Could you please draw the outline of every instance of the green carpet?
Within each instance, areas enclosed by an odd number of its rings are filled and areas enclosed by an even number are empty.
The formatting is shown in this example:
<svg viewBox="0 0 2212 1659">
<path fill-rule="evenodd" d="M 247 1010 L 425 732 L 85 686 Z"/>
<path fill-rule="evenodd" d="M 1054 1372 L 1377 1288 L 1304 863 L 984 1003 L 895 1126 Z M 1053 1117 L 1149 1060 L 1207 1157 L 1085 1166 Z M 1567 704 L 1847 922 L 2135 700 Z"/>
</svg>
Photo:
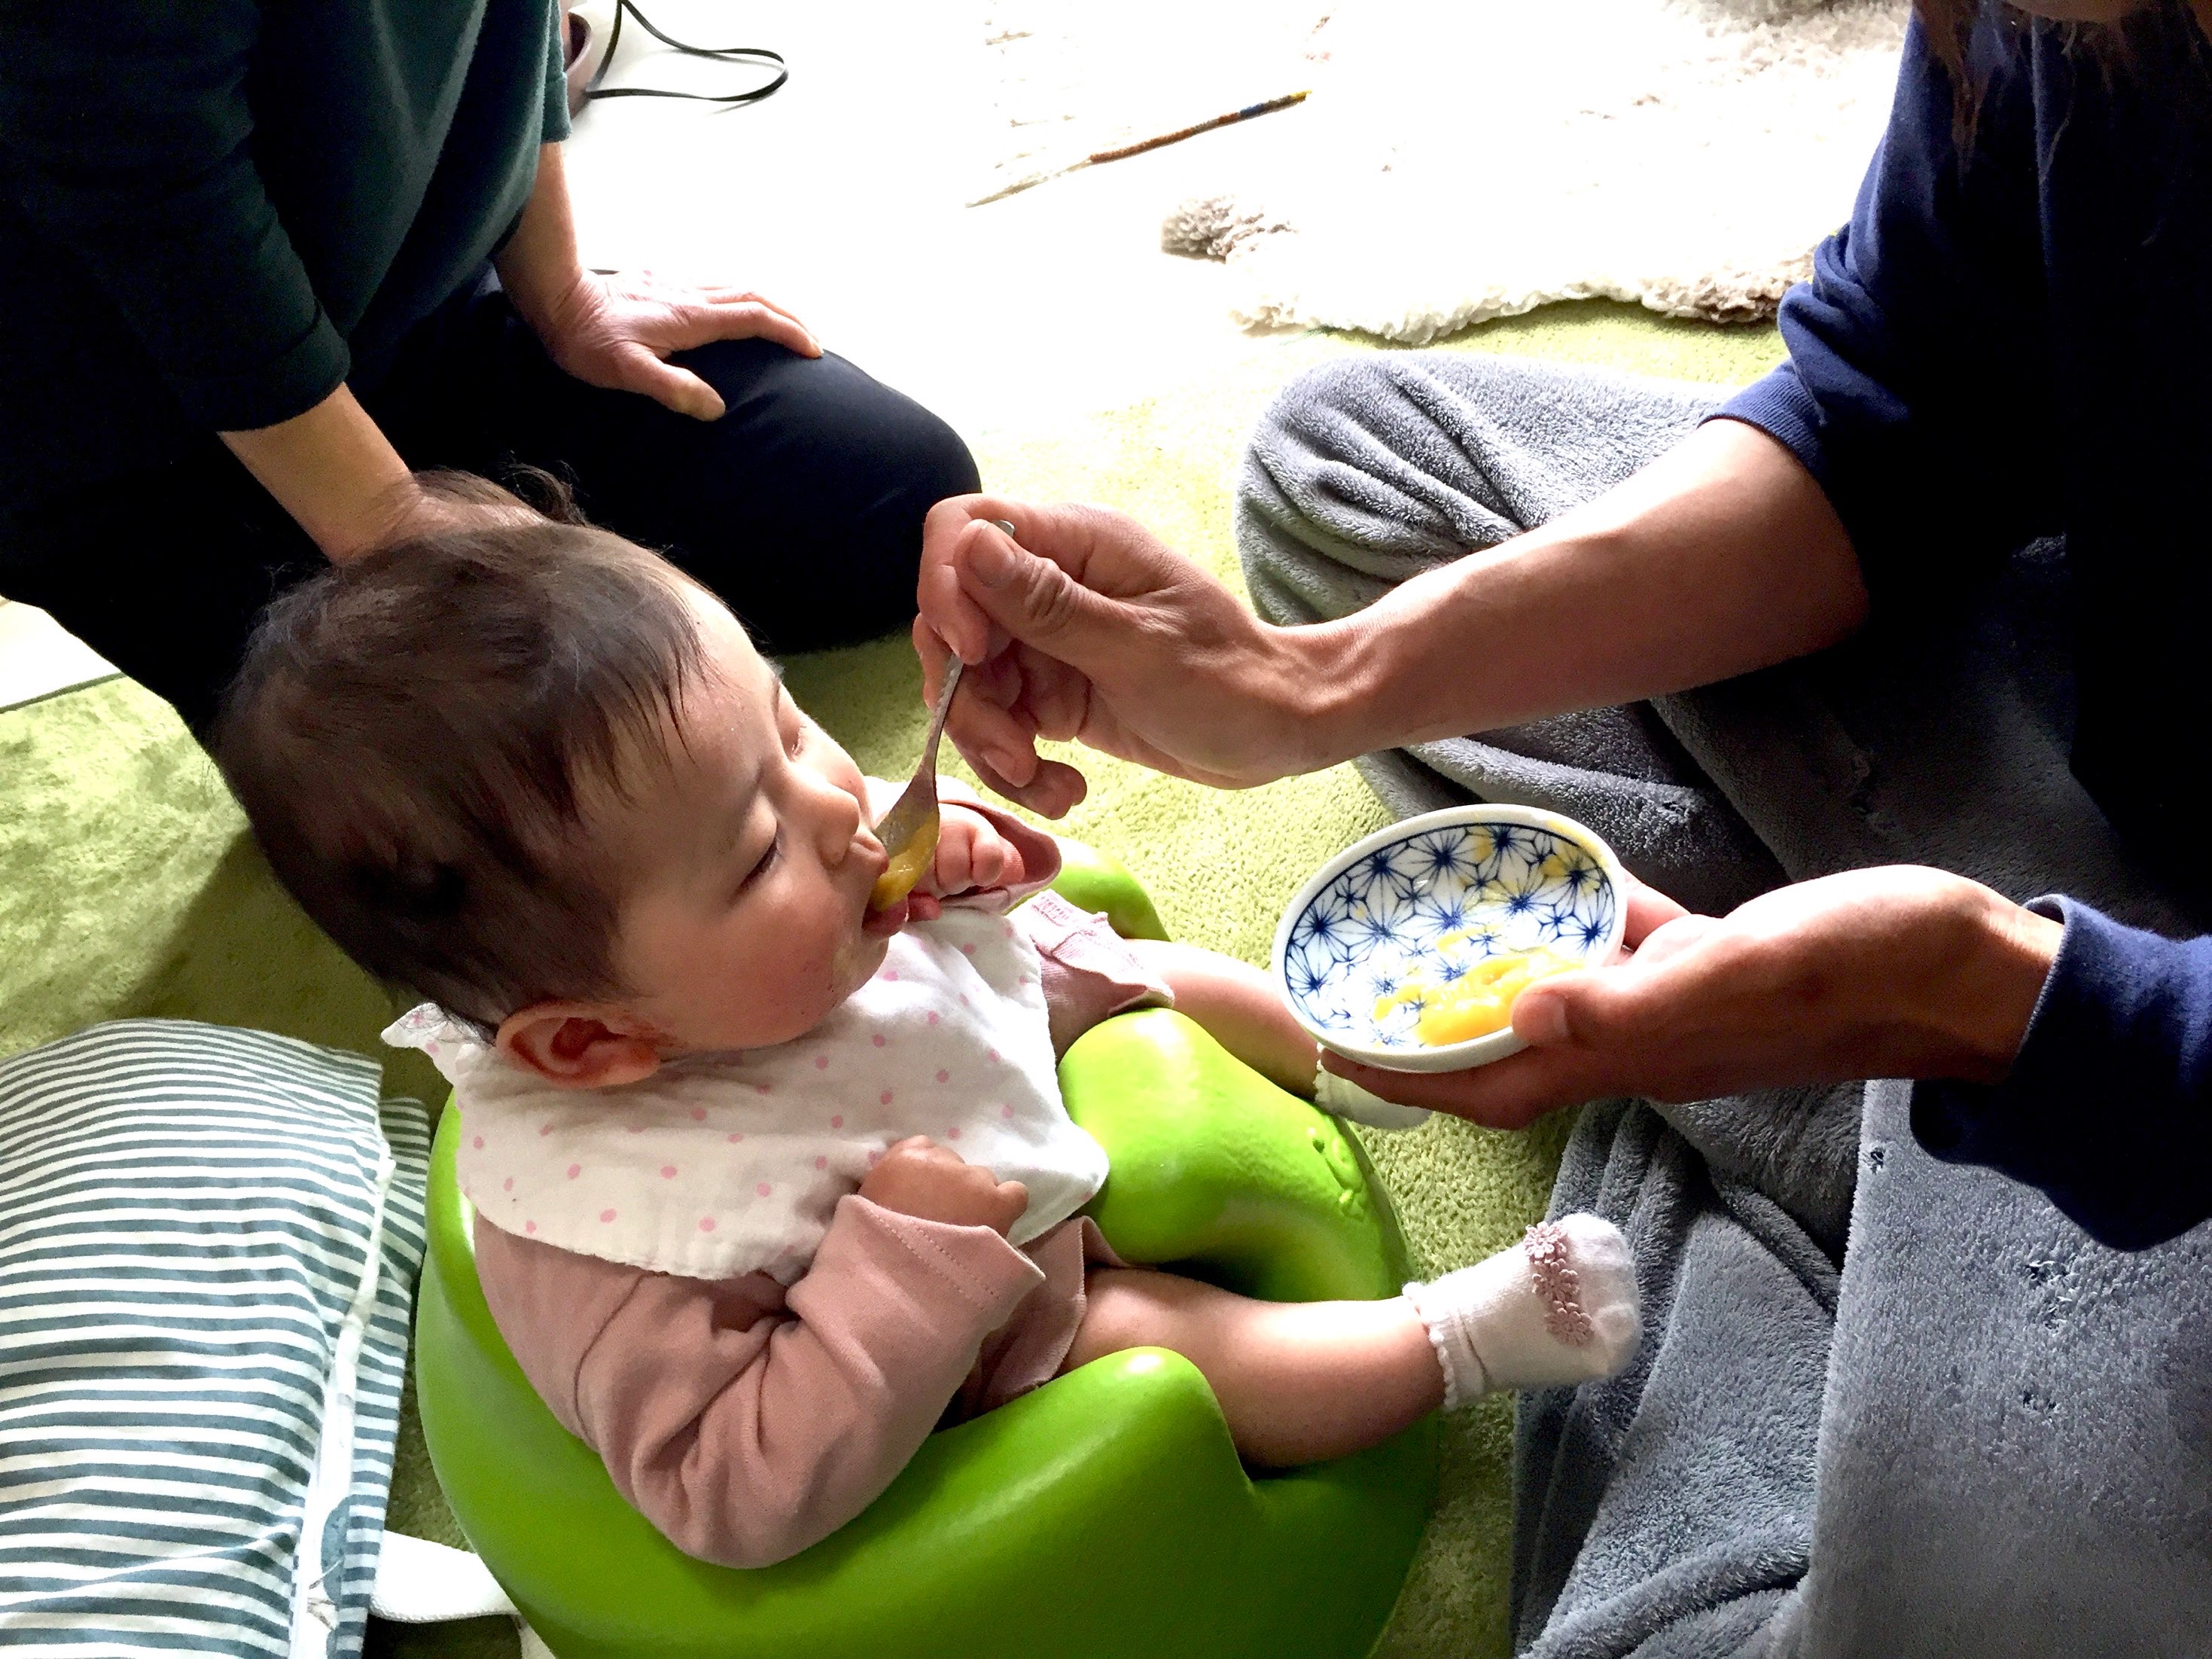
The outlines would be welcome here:
<svg viewBox="0 0 2212 1659">
<path fill-rule="evenodd" d="M 393 1011 L 386 994 L 343 959 L 275 887 L 216 776 L 166 707 L 127 682 L 110 681 L 0 714 L 0 1055 L 109 1017 L 167 1014 L 254 1026 L 379 1055 L 392 1091 L 437 1098 L 436 1079 L 419 1057 L 381 1052 L 374 1036 Z M 1085 756 L 1092 796 L 1060 829 L 1123 857 L 1146 884 L 1177 937 L 1262 962 L 1280 906 L 1303 877 L 1333 851 L 1385 823 L 1385 815 L 1349 767 L 1237 794 L 1215 792 Z M 988 434 L 976 445 L 988 488 L 1017 496 L 1096 500 L 1126 510 L 1233 579 L 1229 487 L 1243 434 L 1273 390 L 1315 362 L 1369 347 L 1350 339 L 1261 342 L 1228 369 L 1128 407 L 1021 434 Z M 1448 1425 L 1442 1499 L 1381 1653 L 1395 1659 L 1464 1659 L 1507 1652 L 1510 1407 L 1499 1399 Z M 1563 1118 L 1522 1136 L 1492 1134 L 1448 1120 L 1405 1135 L 1366 1135 L 1425 1275 L 1475 1260 L 1509 1242 L 1540 1211 L 1566 1127 Z M 1717 383 L 1747 381 L 1781 356 L 1771 329 L 1728 331 L 1660 319 L 1626 306 L 1563 306 L 1474 331 L 1448 348 L 1528 355 Z M 869 770 L 896 776 L 910 765 L 923 722 L 916 665 L 904 642 L 892 641 L 793 660 L 792 690 Z M 459 1544 L 410 1414 L 390 1508 L 396 1528 Z M 414 1630 L 379 1626 L 370 1645 L 379 1654 L 512 1655 L 511 1628 L 498 1620 Z"/>
</svg>

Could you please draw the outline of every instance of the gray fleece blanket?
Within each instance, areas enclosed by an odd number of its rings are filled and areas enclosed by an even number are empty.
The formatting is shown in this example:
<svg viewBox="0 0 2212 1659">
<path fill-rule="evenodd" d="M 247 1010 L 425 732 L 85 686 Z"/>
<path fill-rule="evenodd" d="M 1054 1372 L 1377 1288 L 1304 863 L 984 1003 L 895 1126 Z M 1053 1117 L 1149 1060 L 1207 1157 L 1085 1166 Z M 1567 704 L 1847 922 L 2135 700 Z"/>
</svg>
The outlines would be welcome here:
<svg viewBox="0 0 2212 1659">
<path fill-rule="evenodd" d="M 2212 1651 L 2212 1224 L 2136 1255 L 2098 1246 L 2032 1188 L 1926 1157 L 1909 1134 L 1910 1085 L 1878 1082 L 1662 1107 L 1616 1101 L 1586 1109 L 1568 1150 L 1553 1210 L 1591 1209 L 1621 1224 L 1635 1248 L 1649 1316 L 1644 1350 L 1618 1379 L 1523 1398 L 1517 1428 L 1515 1642 L 1539 1656 L 2203 1655 Z M 1822 657 L 1649 705 L 1577 714 L 1368 758 L 1362 765 L 1386 801 L 1407 813 L 1470 798 L 1550 805 L 1596 826 L 1640 875 L 1704 909 L 1721 909 L 1784 879 L 1900 860 L 1956 869 L 2018 897 L 2066 890 L 2140 926 L 2194 932 L 2198 923 L 2115 838 L 2066 765 L 2071 716 L 2063 548 L 2029 548 L 1969 595 L 1915 613 L 1891 600 L 1861 639 Z M 1263 613 L 1285 623 L 1343 615 L 1413 574 L 1539 524 L 1630 473 L 1692 428 L 1714 406 L 1706 391 L 1472 356 L 1392 356 L 1343 361 L 1289 389 L 1255 433 L 1241 485 L 1237 529 L 1249 585 Z M 2125 1101 L 2084 1100 L 2083 1134 Z"/>
</svg>

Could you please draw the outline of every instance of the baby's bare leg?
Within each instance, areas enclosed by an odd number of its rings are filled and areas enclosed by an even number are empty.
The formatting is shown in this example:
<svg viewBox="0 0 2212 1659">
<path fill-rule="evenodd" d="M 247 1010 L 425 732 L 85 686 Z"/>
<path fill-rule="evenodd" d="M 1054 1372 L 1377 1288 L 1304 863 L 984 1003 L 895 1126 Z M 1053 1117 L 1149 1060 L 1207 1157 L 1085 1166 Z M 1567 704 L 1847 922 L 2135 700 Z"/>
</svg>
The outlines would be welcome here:
<svg viewBox="0 0 2212 1659">
<path fill-rule="evenodd" d="M 1195 1363 L 1213 1389 L 1241 1454 L 1256 1465 L 1290 1466 L 1340 1456 L 1381 1442 L 1439 1406 L 1453 1408 L 1492 1391 L 1575 1382 L 1614 1373 L 1632 1358 L 1641 1337 L 1638 1289 L 1627 1243 L 1612 1223 L 1580 1212 L 1532 1227 L 1522 1243 L 1389 1299 L 1293 1304 L 1261 1303 L 1171 1274 L 1143 1269 L 1098 1269 L 1088 1278 L 1086 1313 L 1063 1369 L 1135 1346 L 1170 1347 Z"/>
<path fill-rule="evenodd" d="M 1064 1369 L 1135 1346 L 1163 1346 L 1185 1355 L 1207 1376 L 1243 1457 L 1257 1466 L 1291 1467 L 1340 1456 L 1385 1440 L 1443 1404 L 1443 1376 L 1426 1329 L 1405 1297 L 1376 1301 L 1279 1304 L 1255 1301 L 1179 1276 L 1141 1269 L 1099 1269 L 1088 1278 L 1086 1315 Z"/>
<path fill-rule="evenodd" d="M 1311 1098 L 1318 1054 L 1313 1041 L 1298 1024 L 1270 975 L 1246 963 L 1196 947 L 1168 942 L 1133 940 L 1127 943 L 1175 993 L 1177 1009 L 1200 1024 L 1231 1053 L 1279 1086 L 1304 1098 Z"/>
</svg>

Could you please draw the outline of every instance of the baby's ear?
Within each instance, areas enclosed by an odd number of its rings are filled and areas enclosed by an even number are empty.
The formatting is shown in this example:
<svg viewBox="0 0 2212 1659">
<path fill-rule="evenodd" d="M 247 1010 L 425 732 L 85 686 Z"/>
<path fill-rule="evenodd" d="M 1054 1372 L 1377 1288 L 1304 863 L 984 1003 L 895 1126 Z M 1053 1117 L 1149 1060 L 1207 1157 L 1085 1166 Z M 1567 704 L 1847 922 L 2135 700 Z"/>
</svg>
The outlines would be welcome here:
<svg viewBox="0 0 2212 1659">
<path fill-rule="evenodd" d="M 599 1005 L 549 1000 L 531 1006 L 509 1017 L 499 1028 L 495 1044 L 510 1060 L 558 1086 L 583 1089 L 610 1087 L 638 1081 L 656 1073 L 660 1064 L 659 1050 L 648 1036 L 617 1012 Z"/>
</svg>

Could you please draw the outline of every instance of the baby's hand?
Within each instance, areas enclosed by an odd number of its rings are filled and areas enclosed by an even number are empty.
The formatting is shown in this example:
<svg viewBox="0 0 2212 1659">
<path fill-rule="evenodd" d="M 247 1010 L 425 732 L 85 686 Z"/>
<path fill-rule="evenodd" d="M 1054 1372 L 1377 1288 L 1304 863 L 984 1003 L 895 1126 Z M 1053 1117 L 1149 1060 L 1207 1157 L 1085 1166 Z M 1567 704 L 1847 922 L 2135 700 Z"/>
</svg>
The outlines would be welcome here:
<svg viewBox="0 0 2212 1659">
<path fill-rule="evenodd" d="M 948 895 L 1018 884 L 1025 876 L 1024 860 L 1017 846 L 998 832 L 981 812 L 951 801 L 941 801 L 939 836 L 933 870 L 916 887 L 911 915 L 924 921 L 942 912 L 938 900 Z"/>
<path fill-rule="evenodd" d="M 921 1135 L 905 1139 L 887 1149 L 860 1185 L 858 1194 L 889 1210 L 949 1224 L 987 1226 L 1004 1236 L 1026 1210 L 1029 1194 L 1022 1182 L 997 1181 L 989 1170 L 966 1163 L 955 1153 Z"/>
</svg>

